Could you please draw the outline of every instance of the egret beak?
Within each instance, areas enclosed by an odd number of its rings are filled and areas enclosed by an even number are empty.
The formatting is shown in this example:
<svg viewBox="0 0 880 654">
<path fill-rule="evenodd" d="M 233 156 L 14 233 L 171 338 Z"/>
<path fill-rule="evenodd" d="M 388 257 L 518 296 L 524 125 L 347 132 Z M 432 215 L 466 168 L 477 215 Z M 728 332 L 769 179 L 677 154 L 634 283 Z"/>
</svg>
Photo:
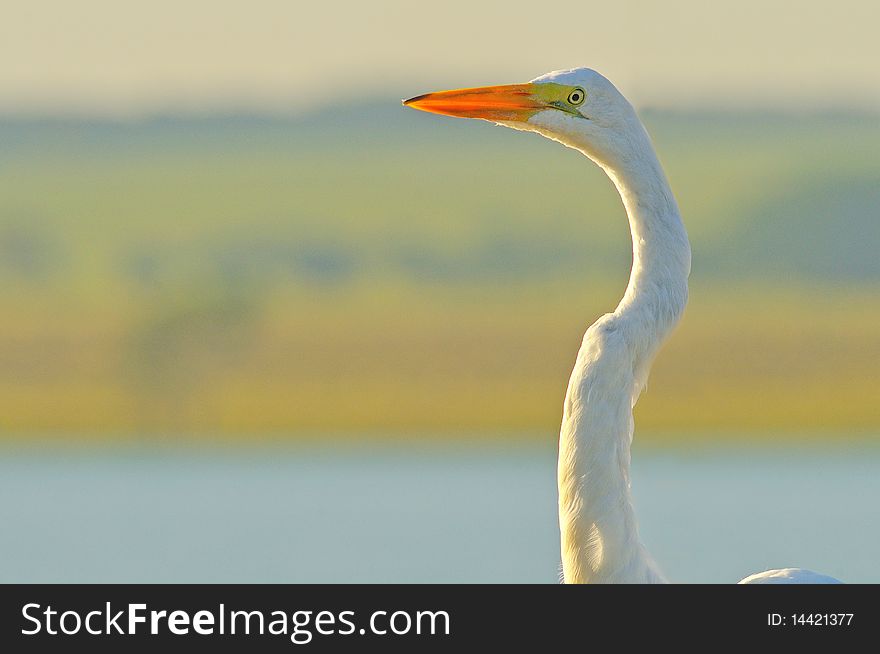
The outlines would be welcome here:
<svg viewBox="0 0 880 654">
<path fill-rule="evenodd" d="M 404 105 L 427 112 L 456 117 L 481 119 L 491 121 L 525 121 L 539 111 L 553 107 L 541 98 L 534 83 L 519 84 L 460 89 L 425 94 L 402 101 Z"/>
</svg>

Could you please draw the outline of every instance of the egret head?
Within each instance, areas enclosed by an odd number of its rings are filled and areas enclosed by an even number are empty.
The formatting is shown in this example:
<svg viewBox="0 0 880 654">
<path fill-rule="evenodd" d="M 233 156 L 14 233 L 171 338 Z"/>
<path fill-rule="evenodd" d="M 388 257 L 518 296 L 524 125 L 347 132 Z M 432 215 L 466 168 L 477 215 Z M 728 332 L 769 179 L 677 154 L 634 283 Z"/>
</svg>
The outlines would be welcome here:
<svg viewBox="0 0 880 654">
<path fill-rule="evenodd" d="M 609 80 L 590 68 L 577 68 L 549 73 L 527 83 L 463 89 L 424 94 L 404 101 L 404 105 L 423 111 L 458 117 L 482 119 L 519 130 L 533 131 L 581 151 L 601 163 L 608 161 L 622 148 L 637 119 L 631 105 Z"/>
</svg>

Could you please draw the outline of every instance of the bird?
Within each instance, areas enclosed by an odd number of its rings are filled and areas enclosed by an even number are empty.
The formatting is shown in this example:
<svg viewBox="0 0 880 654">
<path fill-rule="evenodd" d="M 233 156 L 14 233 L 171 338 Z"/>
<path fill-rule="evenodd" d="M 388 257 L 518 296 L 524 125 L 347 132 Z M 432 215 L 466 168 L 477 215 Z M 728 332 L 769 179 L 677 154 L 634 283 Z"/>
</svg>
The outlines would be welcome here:
<svg viewBox="0 0 880 654">
<path fill-rule="evenodd" d="M 434 114 L 483 120 L 516 130 L 536 133 L 580 152 L 604 170 L 619 193 L 627 215 L 632 239 L 632 267 L 625 293 L 614 311 L 603 315 L 586 330 L 565 394 L 558 450 L 557 473 L 562 582 L 567 583 L 667 583 L 666 578 L 640 539 L 631 493 L 630 462 L 634 428 L 633 409 L 645 385 L 655 356 L 682 316 L 688 300 L 688 280 L 691 268 L 691 248 L 681 213 L 649 135 L 630 102 L 607 78 L 589 67 L 550 72 L 526 83 L 479 87 L 427 93 L 402 101 L 405 106 Z M 745 578 L 739 583 L 841 583 L 833 578 L 794 567 L 758 573 Z"/>
</svg>

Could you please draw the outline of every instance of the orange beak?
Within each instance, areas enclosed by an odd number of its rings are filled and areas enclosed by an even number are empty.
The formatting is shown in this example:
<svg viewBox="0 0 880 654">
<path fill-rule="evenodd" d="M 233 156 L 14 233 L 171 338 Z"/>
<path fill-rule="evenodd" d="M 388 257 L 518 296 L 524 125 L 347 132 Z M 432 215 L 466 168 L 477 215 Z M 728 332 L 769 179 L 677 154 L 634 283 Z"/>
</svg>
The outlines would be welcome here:
<svg viewBox="0 0 880 654">
<path fill-rule="evenodd" d="M 524 121 L 539 111 L 548 108 L 548 104 L 535 94 L 535 84 L 515 84 L 507 85 L 461 89 L 424 94 L 404 101 L 403 105 L 427 112 L 457 117 L 482 119 L 492 121 Z"/>
</svg>

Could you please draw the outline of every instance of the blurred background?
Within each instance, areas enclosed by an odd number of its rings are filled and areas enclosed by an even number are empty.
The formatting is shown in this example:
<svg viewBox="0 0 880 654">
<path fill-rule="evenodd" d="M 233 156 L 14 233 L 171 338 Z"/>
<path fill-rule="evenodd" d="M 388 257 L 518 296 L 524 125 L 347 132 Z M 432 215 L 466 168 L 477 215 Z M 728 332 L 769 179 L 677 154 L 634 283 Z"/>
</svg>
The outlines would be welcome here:
<svg viewBox="0 0 880 654">
<path fill-rule="evenodd" d="M 559 559 L 555 507 L 555 442 L 569 373 L 585 327 L 614 306 L 626 283 L 632 252 L 625 215 L 610 181 L 579 155 L 531 135 L 404 110 L 399 99 L 434 89 L 525 81 L 552 69 L 588 65 L 606 74 L 639 107 L 679 200 L 694 250 L 691 302 L 681 326 L 661 353 L 636 411 L 634 490 L 644 539 L 671 579 L 725 583 L 767 567 L 804 566 L 853 581 L 880 582 L 875 543 L 880 539 L 880 149 L 880 9 L 875 2 L 721 2 L 513 3 L 451 1 L 435 6 L 392 0 L 332 3 L 83 0 L 14 2 L 5 4 L 0 47 L 0 581 L 557 581 Z"/>
</svg>

